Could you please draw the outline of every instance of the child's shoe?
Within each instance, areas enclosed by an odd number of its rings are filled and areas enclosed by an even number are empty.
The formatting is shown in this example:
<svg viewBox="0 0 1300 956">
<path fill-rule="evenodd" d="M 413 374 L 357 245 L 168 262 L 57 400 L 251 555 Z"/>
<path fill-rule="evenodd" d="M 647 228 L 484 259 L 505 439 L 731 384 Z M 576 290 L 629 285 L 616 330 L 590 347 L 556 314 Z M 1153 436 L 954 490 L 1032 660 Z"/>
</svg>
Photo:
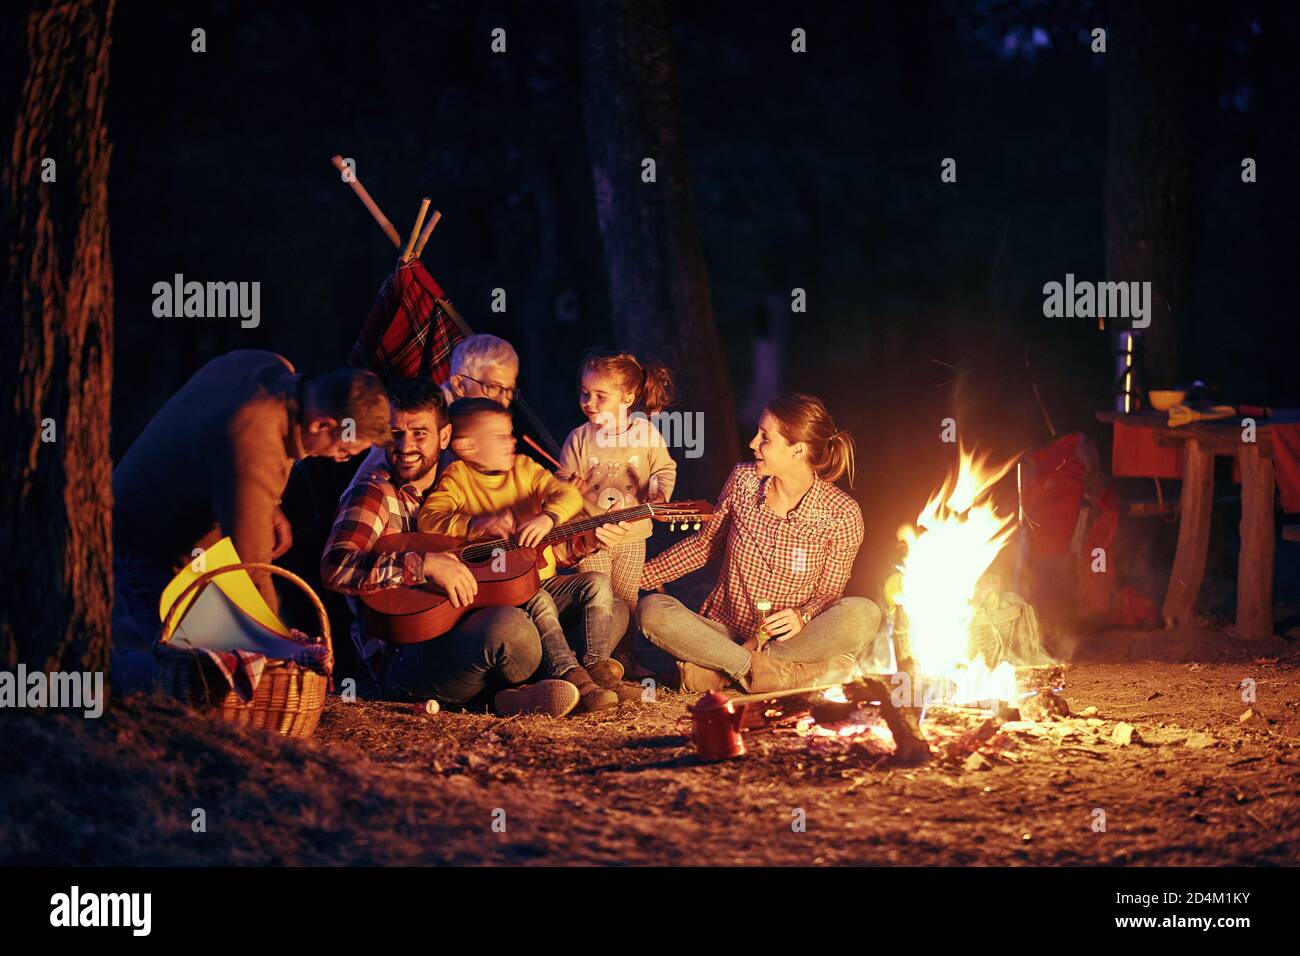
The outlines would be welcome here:
<svg viewBox="0 0 1300 956">
<path fill-rule="evenodd" d="M 621 662 L 611 658 L 599 660 L 587 666 L 586 669 L 592 680 L 602 687 L 612 690 L 621 681 L 624 675 L 624 668 Z"/>
<path fill-rule="evenodd" d="M 618 696 L 614 691 L 601 686 L 595 682 L 587 670 L 581 667 L 576 667 L 561 675 L 560 679 L 575 686 L 580 696 L 579 711 L 593 711 L 617 706 L 619 702 Z"/>
<path fill-rule="evenodd" d="M 596 684 L 615 693 L 620 703 L 631 702 L 641 702 L 643 698 L 643 687 L 638 683 L 634 683 L 623 680 L 624 671 L 622 663 L 613 659 L 604 659 L 588 666 L 586 670 Z"/>
</svg>

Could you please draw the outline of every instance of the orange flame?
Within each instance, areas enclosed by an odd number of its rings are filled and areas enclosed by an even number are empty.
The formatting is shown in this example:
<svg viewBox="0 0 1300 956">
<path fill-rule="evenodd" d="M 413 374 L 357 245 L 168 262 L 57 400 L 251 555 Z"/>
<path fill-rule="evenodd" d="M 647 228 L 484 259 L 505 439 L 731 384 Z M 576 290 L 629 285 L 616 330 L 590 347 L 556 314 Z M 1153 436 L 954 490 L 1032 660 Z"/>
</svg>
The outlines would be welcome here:
<svg viewBox="0 0 1300 956">
<path fill-rule="evenodd" d="M 997 699 L 1017 700 L 1014 668 L 1005 662 L 991 671 L 982 660 L 970 660 L 969 633 L 977 584 L 1014 532 L 1013 516 L 998 514 L 991 500 L 992 487 L 1013 467 L 1015 460 L 994 468 L 986 460 L 959 448 L 958 467 L 920 513 L 915 528 L 906 526 L 898 534 L 908 550 L 899 570 L 902 576 L 896 601 L 905 609 L 909 623 L 912 654 L 920 673 L 928 678 L 946 678 L 956 684 L 955 702 Z"/>
</svg>

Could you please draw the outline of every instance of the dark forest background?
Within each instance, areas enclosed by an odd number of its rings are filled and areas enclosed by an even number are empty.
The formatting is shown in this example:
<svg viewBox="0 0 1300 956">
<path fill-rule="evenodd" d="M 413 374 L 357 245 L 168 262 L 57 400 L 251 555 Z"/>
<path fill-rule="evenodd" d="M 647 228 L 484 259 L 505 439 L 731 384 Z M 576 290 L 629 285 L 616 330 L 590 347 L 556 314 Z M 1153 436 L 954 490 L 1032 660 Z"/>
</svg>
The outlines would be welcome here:
<svg viewBox="0 0 1300 956">
<path fill-rule="evenodd" d="M 913 517 L 952 464 L 952 447 L 937 441 L 941 418 L 954 415 L 964 442 L 1006 457 L 1049 440 L 1034 382 L 1058 432 L 1085 431 L 1108 453 L 1109 433 L 1093 416 L 1111 403 L 1111 344 L 1092 320 L 1043 318 L 1042 287 L 1049 280 L 1106 278 L 1108 54 L 1090 53 L 1088 30 L 1108 23 L 1103 4 L 920 0 L 892 5 L 679 3 L 673 9 L 682 127 L 703 250 L 744 441 L 765 398 L 786 387 L 818 393 L 859 443 L 858 495 L 869 529 L 852 590 L 871 593 L 894 558 L 895 528 Z M 116 329 L 112 448 L 116 461 L 157 408 L 207 359 L 232 348 L 273 348 L 310 373 L 341 365 L 395 253 L 328 161 L 336 153 L 356 158 L 358 175 L 405 237 L 423 194 L 444 214 L 422 258 L 473 327 L 507 337 L 521 351 L 523 392 L 558 438 L 578 423 L 575 365 L 586 346 L 614 343 L 584 126 L 580 17 L 575 4 L 442 3 L 303 5 L 221 2 L 168 5 L 125 1 L 113 18 L 109 132 L 114 145 L 110 190 Z M 1293 353 L 1295 257 L 1288 238 L 1298 218 L 1295 13 L 1287 6 L 1248 2 L 1196 7 L 1166 27 L 1178 32 L 1191 166 L 1191 289 L 1179 324 L 1185 376 L 1217 384 L 1230 401 L 1300 406 Z M 151 286 L 177 273 L 197 281 L 261 281 L 262 326 L 245 331 L 236 320 L 154 319 Z M 1241 183 L 1244 156 L 1259 160 L 1259 182 Z M 507 30 L 508 54 L 489 51 L 492 28 Z M 940 183 L 940 161 L 957 159 L 958 182 Z M 792 288 L 807 290 L 807 314 L 790 313 Z M 807 30 L 808 53 L 791 53 L 791 29 Z M 494 287 L 508 291 L 506 314 L 488 309 Z M 190 52 L 192 28 L 207 30 L 207 53 Z M 717 489 L 686 485 L 679 495 L 714 497 Z"/>
</svg>

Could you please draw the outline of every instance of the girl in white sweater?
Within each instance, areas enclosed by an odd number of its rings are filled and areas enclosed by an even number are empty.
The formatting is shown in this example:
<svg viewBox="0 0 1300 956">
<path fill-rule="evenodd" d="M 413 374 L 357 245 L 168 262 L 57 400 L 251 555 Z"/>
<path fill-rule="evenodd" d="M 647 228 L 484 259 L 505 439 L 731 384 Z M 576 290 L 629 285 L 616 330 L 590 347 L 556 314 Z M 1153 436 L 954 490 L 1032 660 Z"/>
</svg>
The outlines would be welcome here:
<svg viewBox="0 0 1300 956">
<path fill-rule="evenodd" d="M 647 416 L 655 415 L 673 402 L 674 392 L 671 372 L 659 362 L 641 362 L 633 353 L 616 351 L 591 353 L 582 363 L 579 395 L 580 406 L 589 421 L 571 432 L 563 444 L 557 477 L 574 482 L 582 490 L 587 512 L 593 515 L 651 501 L 668 502 L 676 482 L 676 465 L 662 436 Z M 632 607 L 636 606 L 650 523 L 648 519 L 641 524 L 639 536 L 612 549 L 595 552 L 582 560 L 580 569 L 610 574 L 615 595 Z"/>
</svg>

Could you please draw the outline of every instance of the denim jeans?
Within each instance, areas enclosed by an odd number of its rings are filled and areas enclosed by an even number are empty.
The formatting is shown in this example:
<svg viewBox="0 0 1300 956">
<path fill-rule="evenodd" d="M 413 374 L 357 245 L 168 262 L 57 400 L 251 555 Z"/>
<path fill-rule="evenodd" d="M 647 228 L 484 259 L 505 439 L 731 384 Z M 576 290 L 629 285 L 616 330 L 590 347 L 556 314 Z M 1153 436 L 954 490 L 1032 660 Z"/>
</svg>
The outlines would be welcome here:
<svg viewBox="0 0 1300 956">
<path fill-rule="evenodd" d="M 113 565 L 114 581 L 114 601 L 112 617 L 112 647 L 110 657 L 110 681 L 114 692 L 119 694 L 150 690 L 154 666 L 153 645 L 160 632 L 159 606 L 163 590 L 175 574 L 166 564 L 133 556 L 124 547 L 115 548 Z"/>
<path fill-rule="evenodd" d="M 540 636 L 544 666 L 548 677 L 558 677 L 579 665 L 574 645 L 567 639 L 559 618 L 571 607 L 582 612 L 582 638 L 578 648 L 583 652 L 583 667 L 610 658 L 615 638 L 621 635 L 626 627 L 626 605 L 614 599 L 610 578 L 605 573 L 581 572 L 576 574 L 557 575 L 544 583 L 541 590 L 523 607 L 529 614 Z M 624 611 L 621 617 L 622 625 L 616 628 L 616 606 Z"/>
<path fill-rule="evenodd" d="M 675 598 L 662 594 L 652 594 L 641 598 L 635 614 L 641 631 L 649 641 L 677 659 L 722 672 L 737 680 L 747 674 L 751 665 L 751 653 L 739 645 L 746 637 L 722 623 L 704 617 L 688 609 Z M 797 662 L 820 662 L 842 654 L 856 657 L 876 635 L 881 612 L 871 599 L 847 596 L 816 616 L 793 637 L 783 641 L 769 640 L 762 651 L 775 659 Z"/>
<path fill-rule="evenodd" d="M 513 607 L 489 607 L 472 611 L 450 631 L 434 639 L 395 648 L 382 676 L 383 689 L 387 694 L 410 699 L 435 698 L 445 703 L 455 705 L 466 703 L 486 689 L 490 681 L 506 686 L 522 683 L 534 673 L 541 659 L 541 649 L 537 630 L 524 610 Z"/>
<path fill-rule="evenodd" d="M 489 607 L 473 611 L 448 633 L 428 641 L 395 648 L 380 681 L 386 694 L 411 699 L 435 698 L 449 705 L 463 705 L 490 688 L 518 685 L 534 676 L 543 660 L 542 644 L 538 629 L 525 607 Z M 581 595 L 596 592 L 599 606 L 600 582 L 571 580 L 587 576 L 573 575 L 553 578 L 542 591 L 558 619 L 568 619 L 581 609 L 586 626 L 591 627 L 591 605 L 582 603 Z M 606 603 L 606 631 L 600 633 L 600 611 L 595 614 L 596 639 L 608 641 L 610 635 L 622 635 L 630 618 L 627 606 L 611 598 L 612 608 Z M 604 582 L 604 592 L 610 595 L 607 576 L 598 575 Z M 551 676 L 548 667 L 541 676 Z"/>
</svg>

